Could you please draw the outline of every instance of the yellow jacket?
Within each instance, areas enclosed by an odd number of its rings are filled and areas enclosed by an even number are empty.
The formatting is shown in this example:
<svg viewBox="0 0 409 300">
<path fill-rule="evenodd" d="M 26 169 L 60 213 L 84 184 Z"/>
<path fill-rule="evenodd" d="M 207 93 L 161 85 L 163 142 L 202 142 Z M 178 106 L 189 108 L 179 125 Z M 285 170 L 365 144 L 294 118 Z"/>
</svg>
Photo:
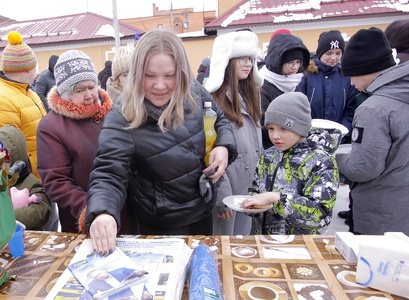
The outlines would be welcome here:
<svg viewBox="0 0 409 300">
<path fill-rule="evenodd" d="M 38 95 L 30 89 L 28 84 L 13 81 L 5 77 L 4 74 L 0 73 L 0 126 L 11 124 L 20 129 L 24 133 L 28 148 L 28 154 L 31 166 L 32 173 L 41 180 L 40 176 L 37 171 L 37 153 L 36 134 L 38 125 L 40 121 L 46 114 L 44 106 Z"/>
</svg>

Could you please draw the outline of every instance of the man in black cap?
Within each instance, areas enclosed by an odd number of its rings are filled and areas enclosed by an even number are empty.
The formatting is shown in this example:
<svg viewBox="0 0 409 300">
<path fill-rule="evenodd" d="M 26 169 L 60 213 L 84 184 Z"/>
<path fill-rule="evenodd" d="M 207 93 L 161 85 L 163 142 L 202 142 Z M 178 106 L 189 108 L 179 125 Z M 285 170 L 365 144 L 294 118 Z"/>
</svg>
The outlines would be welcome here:
<svg viewBox="0 0 409 300">
<path fill-rule="evenodd" d="M 352 206 L 354 227 L 353 232 L 361 234 L 383 234 L 387 232 L 402 232 L 409 235 L 409 204 L 409 127 L 407 122 L 409 113 L 409 62 L 397 65 L 392 54 L 392 50 L 384 33 L 380 29 L 373 27 L 369 29 L 362 29 L 352 36 L 346 48 L 342 61 L 342 73 L 346 76 L 350 76 L 351 82 L 358 90 L 368 93 L 369 97 L 356 110 L 352 125 L 352 149 L 350 154 L 339 154 L 336 158 L 340 172 L 353 181 L 351 192 L 353 200 Z"/>
<path fill-rule="evenodd" d="M 344 136 L 342 143 L 349 143 L 350 139 L 351 125 L 355 109 L 354 104 L 354 98 L 357 92 L 354 87 L 350 85 L 350 79 L 342 74 L 340 70 L 341 61 L 343 61 L 343 55 L 345 47 L 345 42 L 340 30 L 331 30 L 322 32 L 319 37 L 316 53 L 316 58 L 311 61 L 297 89 L 304 93 L 308 98 L 311 108 L 311 115 L 313 119 L 324 119 L 334 121 L 343 125 L 348 128 L 349 133 Z"/>
</svg>

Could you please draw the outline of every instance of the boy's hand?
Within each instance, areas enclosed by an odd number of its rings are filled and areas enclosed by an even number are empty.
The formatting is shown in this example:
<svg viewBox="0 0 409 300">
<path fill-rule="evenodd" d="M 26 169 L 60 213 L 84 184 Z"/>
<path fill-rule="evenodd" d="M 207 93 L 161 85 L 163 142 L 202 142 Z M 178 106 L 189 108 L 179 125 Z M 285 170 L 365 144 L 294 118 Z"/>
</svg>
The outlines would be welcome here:
<svg viewBox="0 0 409 300">
<path fill-rule="evenodd" d="M 244 200 L 241 205 L 244 208 L 248 208 L 254 206 L 263 206 L 270 205 L 276 202 L 280 199 L 280 193 L 274 192 L 265 192 L 267 193 L 257 194 Z"/>
</svg>

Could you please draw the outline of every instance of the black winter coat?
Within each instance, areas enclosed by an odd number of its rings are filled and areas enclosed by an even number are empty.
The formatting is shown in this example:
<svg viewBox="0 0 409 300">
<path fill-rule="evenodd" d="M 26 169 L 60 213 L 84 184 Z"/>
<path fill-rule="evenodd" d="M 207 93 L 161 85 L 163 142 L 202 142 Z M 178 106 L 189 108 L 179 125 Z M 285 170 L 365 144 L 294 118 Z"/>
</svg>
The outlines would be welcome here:
<svg viewBox="0 0 409 300">
<path fill-rule="evenodd" d="M 283 62 L 282 64 L 283 55 L 290 50 L 299 49 L 303 52 L 303 67 L 307 68 L 309 60 L 310 54 L 307 48 L 299 37 L 288 34 L 280 34 L 275 36 L 269 45 L 267 54 L 265 60 L 265 66 L 267 70 L 276 74 L 282 75 L 282 70 Z M 264 149 L 268 149 L 273 145 L 270 140 L 268 134 L 268 129 L 264 127 L 264 115 L 270 103 L 277 97 L 285 93 L 267 80 L 265 80 L 261 89 L 262 115 L 261 123 L 262 125 L 262 136 Z"/>
<path fill-rule="evenodd" d="M 49 112 L 50 110 L 47 99 L 47 96 L 52 87 L 55 86 L 55 80 L 54 73 L 47 69 L 42 72 L 36 82 L 35 88 L 34 89 L 35 91 L 41 99 L 44 105 L 46 111 Z"/>
<path fill-rule="evenodd" d="M 106 90 L 106 86 L 108 78 L 110 78 L 112 75 L 112 61 L 109 61 L 109 60 L 105 62 L 105 66 L 103 70 L 102 70 L 98 73 L 98 77 L 99 83 L 102 89 Z"/>
<path fill-rule="evenodd" d="M 230 123 L 210 95 L 198 82 L 194 80 L 191 89 L 191 93 L 197 103 L 196 109 L 192 117 L 192 107 L 185 103 L 185 124 L 175 129 L 171 128 L 165 133 L 161 132 L 157 123 L 160 108 L 155 107 L 147 99 L 144 103 L 149 115 L 146 123 L 136 129 L 127 130 L 128 123 L 120 112 L 120 107 L 118 102 L 105 119 L 99 140 L 99 148 L 90 177 L 90 184 L 88 192 L 88 207 L 86 221 L 87 231 L 96 216 L 102 213 L 108 213 L 114 217 L 119 227 L 120 221 L 120 212 L 126 201 L 130 209 L 131 219 L 151 225 L 168 228 L 177 228 L 199 221 L 210 214 L 215 202 L 215 197 L 210 201 L 206 203 L 199 193 L 199 180 L 204 169 L 205 137 L 203 126 L 203 105 L 205 101 L 213 101 L 213 108 L 217 114 L 215 127 L 217 134 L 217 140 L 214 146 L 226 146 L 229 151 L 229 163 L 235 160 L 237 153 L 236 144 Z"/>
</svg>

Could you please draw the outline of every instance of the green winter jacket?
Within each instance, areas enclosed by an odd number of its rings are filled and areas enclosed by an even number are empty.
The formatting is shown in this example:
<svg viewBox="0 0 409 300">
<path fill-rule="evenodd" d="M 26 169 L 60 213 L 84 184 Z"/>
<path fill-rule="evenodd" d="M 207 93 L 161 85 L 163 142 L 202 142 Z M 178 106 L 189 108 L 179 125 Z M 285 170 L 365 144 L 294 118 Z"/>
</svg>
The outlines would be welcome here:
<svg viewBox="0 0 409 300">
<path fill-rule="evenodd" d="M 335 205 L 336 195 L 339 184 L 339 175 L 336 161 L 332 155 L 339 146 L 342 136 L 341 132 L 337 129 L 327 130 L 319 128 L 312 128 L 306 140 L 283 152 L 278 151 L 274 146 L 264 151 L 260 159 L 255 172 L 255 176 L 252 186 L 249 190 L 249 194 L 269 192 L 281 192 L 281 199 L 274 204 L 273 208 L 262 214 L 255 214 L 252 231 L 255 234 L 324 234 L 331 221 L 333 209 Z"/>
<path fill-rule="evenodd" d="M 26 163 L 26 167 L 20 172 L 18 180 L 14 185 L 18 190 L 22 190 L 26 187 L 29 191 L 29 195 L 36 195 L 39 199 L 39 203 L 31 203 L 26 207 L 21 207 L 14 210 L 16 219 L 25 225 L 27 230 L 41 230 L 49 221 L 51 214 L 51 204 L 45 193 L 42 183 L 30 171 L 27 153 L 27 145 L 24 136 L 21 131 L 12 125 L 8 125 L 0 127 L 0 142 L 4 144 L 10 156 L 10 167 L 17 161 L 23 161 Z"/>
</svg>

